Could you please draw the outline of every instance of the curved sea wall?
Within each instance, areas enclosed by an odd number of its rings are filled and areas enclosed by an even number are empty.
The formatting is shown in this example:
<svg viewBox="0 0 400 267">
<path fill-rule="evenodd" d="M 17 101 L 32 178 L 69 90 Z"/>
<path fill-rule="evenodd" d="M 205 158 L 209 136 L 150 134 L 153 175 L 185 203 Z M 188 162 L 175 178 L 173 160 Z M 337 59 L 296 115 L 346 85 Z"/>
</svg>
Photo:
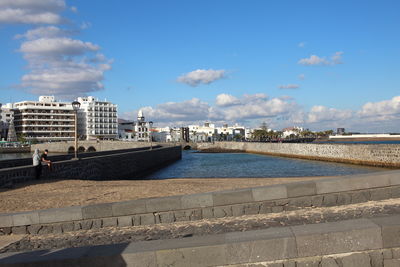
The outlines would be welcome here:
<svg viewBox="0 0 400 267">
<path fill-rule="evenodd" d="M 290 157 L 317 160 L 356 164 L 383 167 L 387 167 L 400 168 L 400 145 L 394 144 L 322 144 L 288 143 L 263 143 L 241 142 L 216 142 L 214 143 L 199 143 L 196 148 L 203 151 L 221 152 L 240 151 L 250 153 L 264 154 L 278 156 Z"/>
</svg>

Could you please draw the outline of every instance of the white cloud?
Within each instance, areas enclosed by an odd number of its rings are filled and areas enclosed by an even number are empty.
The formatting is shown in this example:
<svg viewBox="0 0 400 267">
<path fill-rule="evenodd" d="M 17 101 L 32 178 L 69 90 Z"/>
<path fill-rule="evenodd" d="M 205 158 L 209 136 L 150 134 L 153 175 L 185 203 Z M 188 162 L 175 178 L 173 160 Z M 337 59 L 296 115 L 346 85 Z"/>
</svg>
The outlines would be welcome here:
<svg viewBox="0 0 400 267">
<path fill-rule="evenodd" d="M 277 87 L 280 89 L 296 89 L 300 87 L 298 84 L 288 84 L 286 85 L 281 85 Z"/>
<path fill-rule="evenodd" d="M 178 82 L 187 84 L 194 87 L 198 86 L 200 84 L 209 84 L 217 80 L 221 79 L 225 77 L 225 70 L 215 70 L 211 69 L 207 70 L 202 69 L 198 69 L 198 70 L 193 71 L 180 76 L 177 80 Z"/>
<path fill-rule="evenodd" d="M 11 23 L 34 24 L 60 24 L 63 20 L 59 13 L 60 12 L 65 9 L 66 6 L 64 0 L 43 0 L 39 1 L 33 0 L 2 0 L 0 3 L 0 23 Z"/>
<path fill-rule="evenodd" d="M 306 43 L 304 42 L 300 42 L 298 45 L 298 47 L 303 48 L 305 47 Z"/>
<path fill-rule="evenodd" d="M 236 105 L 240 103 L 239 99 L 231 95 L 227 94 L 221 94 L 216 97 L 216 102 L 217 106 L 227 106 Z"/>
<path fill-rule="evenodd" d="M 365 118 L 373 118 L 377 120 L 388 120 L 397 118 L 398 120 L 400 117 L 400 96 L 396 96 L 392 98 L 393 99 L 377 102 L 369 102 L 363 105 L 361 109 L 358 113 L 360 117 Z"/>
<path fill-rule="evenodd" d="M 299 81 L 300 80 L 304 80 L 305 78 L 305 74 L 301 74 L 299 75 L 298 76 Z"/>
<path fill-rule="evenodd" d="M 15 38 L 22 40 L 19 50 L 28 63 L 28 73 L 21 78 L 21 87 L 25 88 L 35 94 L 51 94 L 70 99 L 91 92 L 103 89 L 104 72 L 111 69 L 112 60 L 107 59 L 103 54 L 97 53 L 101 47 L 93 43 L 72 38 L 78 31 L 68 29 L 69 24 L 64 25 L 64 29 L 51 24 L 59 24 L 68 21 L 60 15 L 62 11 L 68 10 L 64 0 L 0 0 L 0 23 L 5 23 L 46 24 L 50 24 L 46 26 L 39 26 L 29 30 L 23 34 L 16 35 Z M 68 7 L 73 12 L 77 12 L 77 7 Z M 85 27 L 88 27 L 89 23 L 84 23 Z"/>
<path fill-rule="evenodd" d="M 320 57 L 316 55 L 312 55 L 308 58 L 299 59 L 298 64 L 311 66 L 314 65 L 331 65 L 342 64 L 342 58 L 343 52 L 339 51 L 341 52 L 336 52 L 335 54 L 331 56 L 331 57 L 329 61 L 326 57 Z"/>
<path fill-rule="evenodd" d="M 324 106 L 318 105 L 320 106 L 313 106 L 308 114 L 307 122 L 311 123 L 315 123 L 327 121 L 339 121 L 348 119 L 352 117 L 354 113 L 350 110 L 340 110 L 333 108 L 329 108 Z"/>
</svg>

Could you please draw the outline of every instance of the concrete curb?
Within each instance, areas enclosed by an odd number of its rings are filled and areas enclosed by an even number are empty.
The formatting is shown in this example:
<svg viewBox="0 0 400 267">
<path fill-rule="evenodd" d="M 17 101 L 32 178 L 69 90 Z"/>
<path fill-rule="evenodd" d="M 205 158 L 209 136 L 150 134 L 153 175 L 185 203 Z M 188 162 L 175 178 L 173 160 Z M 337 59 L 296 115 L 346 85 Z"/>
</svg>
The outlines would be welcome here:
<svg viewBox="0 0 400 267">
<path fill-rule="evenodd" d="M 2 266 L 62 266 L 80 265 L 84 266 L 209 266 L 250 263 L 326 255 L 342 253 L 387 249 L 399 246 L 398 242 L 393 243 L 394 239 L 400 240 L 400 215 L 370 219 L 359 219 L 311 225 L 273 228 L 244 232 L 237 232 L 215 235 L 169 240 L 160 240 L 90 247 L 71 248 L 51 251 L 39 251 L 16 253 L 8 253 L 0 254 L 0 262 Z M 397 231 L 395 236 L 388 234 Z"/>
</svg>

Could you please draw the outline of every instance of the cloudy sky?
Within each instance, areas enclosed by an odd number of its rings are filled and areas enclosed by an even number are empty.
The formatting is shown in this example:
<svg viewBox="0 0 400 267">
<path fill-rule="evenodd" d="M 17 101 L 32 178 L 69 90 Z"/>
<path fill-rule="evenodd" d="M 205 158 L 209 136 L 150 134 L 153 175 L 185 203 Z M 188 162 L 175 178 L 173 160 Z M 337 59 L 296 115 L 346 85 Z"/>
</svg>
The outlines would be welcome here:
<svg viewBox="0 0 400 267">
<path fill-rule="evenodd" d="M 259 126 L 263 121 L 276 130 L 297 124 L 317 131 L 344 127 L 350 131 L 375 132 L 400 132 L 400 15 L 400 1 L 394 0 L 369 1 L 363 0 L 312 1 L 216 0 L 190 1 L 186 0 L 114 1 L 42 0 L 0 0 L 0 103 L 37 99 L 38 95 L 54 95 L 61 100 L 70 100 L 81 95 L 92 95 L 118 104 L 120 118 L 134 119 L 138 109 L 143 109 L 145 117 L 160 125 L 180 125 L 209 121 L 219 124 L 236 122 L 246 126 Z"/>
</svg>

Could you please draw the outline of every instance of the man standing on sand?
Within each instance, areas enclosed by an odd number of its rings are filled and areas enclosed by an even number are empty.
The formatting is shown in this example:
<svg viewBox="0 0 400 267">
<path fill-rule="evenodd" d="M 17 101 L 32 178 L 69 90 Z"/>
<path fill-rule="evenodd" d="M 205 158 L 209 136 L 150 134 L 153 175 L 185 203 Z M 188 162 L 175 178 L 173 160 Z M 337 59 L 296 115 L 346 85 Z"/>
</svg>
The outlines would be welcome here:
<svg viewBox="0 0 400 267">
<path fill-rule="evenodd" d="M 46 163 L 49 169 L 50 171 L 51 169 L 51 161 L 47 159 L 48 154 L 48 150 L 46 149 L 45 149 L 43 154 L 41 156 L 41 161 L 45 163 Z"/>
<path fill-rule="evenodd" d="M 40 177 L 42 170 L 41 158 L 39 154 L 39 149 L 35 149 L 32 159 L 33 159 L 33 165 L 35 169 L 35 177 L 37 180 L 41 178 Z"/>
</svg>

